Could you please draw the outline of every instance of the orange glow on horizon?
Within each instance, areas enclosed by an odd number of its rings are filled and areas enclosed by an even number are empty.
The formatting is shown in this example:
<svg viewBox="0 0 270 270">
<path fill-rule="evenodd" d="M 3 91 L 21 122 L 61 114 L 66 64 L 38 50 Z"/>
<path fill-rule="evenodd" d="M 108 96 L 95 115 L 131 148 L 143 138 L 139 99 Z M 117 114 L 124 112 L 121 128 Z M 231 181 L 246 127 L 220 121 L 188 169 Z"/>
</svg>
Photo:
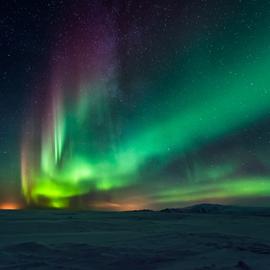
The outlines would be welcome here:
<svg viewBox="0 0 270 270">
<path fill-rule="evenodd" d="M 21 209 L 21 207 L 18 203 L 12 202 L 3 202 L 5 203 L 0 203 L 0 210 L 14 210 Z"/>
</svg>

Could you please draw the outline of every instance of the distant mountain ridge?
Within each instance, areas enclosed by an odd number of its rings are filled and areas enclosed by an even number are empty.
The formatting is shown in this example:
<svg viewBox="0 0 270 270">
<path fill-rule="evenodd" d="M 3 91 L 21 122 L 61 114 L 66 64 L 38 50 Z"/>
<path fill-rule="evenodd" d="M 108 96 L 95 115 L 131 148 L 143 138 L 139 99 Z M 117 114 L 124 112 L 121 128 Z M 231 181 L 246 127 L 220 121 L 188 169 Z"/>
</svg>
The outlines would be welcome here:
<svg viewBox="0 0 270 270">
<path fill-rule="evenodd" d="M 167 213 L 197 213 L 204 214 L 202 213 L 209 214 L 231 214 L 250 215 L 269 216 L 270 218 L 270 207 L 259 207 L 241 206 L 227 205 L 215 204 L 201 203 L 203 204 L 199 204 L 182 208 L 168 208 L 160 210 L 160 212 Z"/>
</svg>

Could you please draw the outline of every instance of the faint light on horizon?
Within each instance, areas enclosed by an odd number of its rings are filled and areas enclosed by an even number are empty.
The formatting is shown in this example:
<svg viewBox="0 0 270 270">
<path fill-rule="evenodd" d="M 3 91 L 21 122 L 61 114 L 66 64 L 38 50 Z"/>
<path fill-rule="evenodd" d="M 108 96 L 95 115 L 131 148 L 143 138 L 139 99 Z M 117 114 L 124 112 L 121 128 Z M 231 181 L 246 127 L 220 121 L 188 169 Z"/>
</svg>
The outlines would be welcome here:
<svg viewBox="0 0 270 270">
<path fill-rule="evenodd" d="M 145 205 L 144 203 L 140 202 L 127 202 L 129 203 L 123 202 L 118 203 L 114 202 L 98 202 L 94 203 L 91 203 L 91 206 L 99 210 L 104 211 L 128 211 L 139 210 L 144 209 Z"/>
</svg>

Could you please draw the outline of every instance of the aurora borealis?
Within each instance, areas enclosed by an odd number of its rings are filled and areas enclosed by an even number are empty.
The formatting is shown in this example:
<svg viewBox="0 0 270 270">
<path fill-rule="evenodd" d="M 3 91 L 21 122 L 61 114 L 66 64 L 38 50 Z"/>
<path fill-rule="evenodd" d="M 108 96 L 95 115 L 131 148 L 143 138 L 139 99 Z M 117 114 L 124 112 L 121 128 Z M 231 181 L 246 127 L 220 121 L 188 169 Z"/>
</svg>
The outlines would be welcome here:
<svg viewBox="0 0 270 270">
<path fill-rule="evenodd" d="M 76 1 L 69 3 L 58 1 L 47 1 L 47 5 L 40 3 L 30 7 L 25 3 L 17 4 L 12 2 L 5 7 L 7 16 L 11 16 L 16 8 L 25 16 L 30 13 L 34 22 L 39 22 L 34 30 L 15 21 L 14 31 L 28 49 L 24 51 L 22 66 L 31 66 L 21 84 L 13 82 L 11 74 L 9 84 L 2 81 L 1 87 L 8 85 L 21 89 L 19 105 L 7 104 L 4 115 L 18 107 L 19 112 L 12 130 L 16 136 L 5 135 L 9 145 L 17 145 L 16 149 L 10 148 L 7 160 L 2 162 L 1 178 L 11 178 L 15 189 L 8 192 L 14 201 L 20 196 L 16 190 L 21 189 L 20 204 L 31 207 L 78 208 L 121 210 L 174 207 L 203 202 L 266 205 L 270 205 L 270 130 L 269 126 L 270 96 L 270 4 L 265 1 L 195 1 L 155 1 L 148 3 L 140 1 Z M 6 162 L 12 159 L 14 174 L 7 172 Z M 27 33 L 32 32 L 39 42 L 32 43 Z M 9 47 L 19 54 L 22 46 L 15 50 L 14 44 Z M 12 56 L 12 65 L 16 66 L 16 57 Z M 41 57 L 34 56 L 34 52 L 41 52 Z M 12 95 L 5 89 L 7 98 Z M 6 186 L 6 180 L 0 184 Z"/>
</svg>

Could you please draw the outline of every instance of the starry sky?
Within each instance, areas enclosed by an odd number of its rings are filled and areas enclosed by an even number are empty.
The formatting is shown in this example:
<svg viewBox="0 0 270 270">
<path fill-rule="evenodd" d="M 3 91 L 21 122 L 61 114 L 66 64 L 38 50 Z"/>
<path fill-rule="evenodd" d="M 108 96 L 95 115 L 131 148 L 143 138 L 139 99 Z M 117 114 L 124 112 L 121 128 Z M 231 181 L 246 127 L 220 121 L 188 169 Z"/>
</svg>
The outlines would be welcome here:
<svg viewBox="0 0 270 270">
<path fill-rule="evenodd" d="M 41 207 L 64 208 L 80 208 L 106 210 L 160 209 L 167 207 L 179 207 L 202 202 L 270 206 L 270 2 L 263 0 L 217 0 L 137 1 L 133 0 L 75 1 L 0 1 L 0 208 Z"/>
</svg>

